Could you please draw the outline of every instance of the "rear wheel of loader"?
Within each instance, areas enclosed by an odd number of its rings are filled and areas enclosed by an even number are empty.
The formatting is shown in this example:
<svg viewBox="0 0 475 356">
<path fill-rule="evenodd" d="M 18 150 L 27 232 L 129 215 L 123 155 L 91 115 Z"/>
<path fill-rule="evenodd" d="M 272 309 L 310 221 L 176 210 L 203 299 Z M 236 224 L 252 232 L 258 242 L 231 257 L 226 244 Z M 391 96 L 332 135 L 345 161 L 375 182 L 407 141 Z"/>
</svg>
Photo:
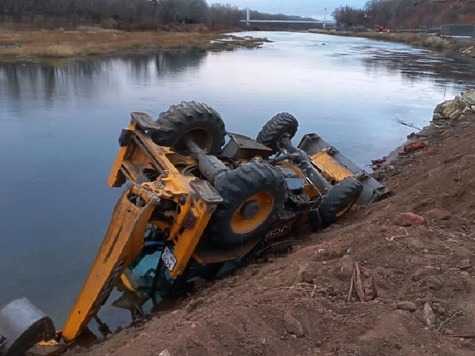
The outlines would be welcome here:
<svg viewBox="0 0 475 356">
<path fill-rule="evenodd" d="M 266 123 L 258 134 L 256 141 L 270 148 L 275 152 L 279 151 L 278 142 L 284 135 L 288 135 L 291 139 L 295 134 L 298 127 L 298 122 L 296 118 L 288 113 L 284 112 L 276 115 Z"/>
<path fill-rule="evenodd" d="M 228 172 L 219 178 L 215 184 L 215 188 L 223 198 L 223 202 L 218 205 L 211 219 L 208 231 L 213 242 L 221 248 L 231 248 L 250 243 L 256 243 L 263 238 L 273 220 L 278 209 L 282 208 L 287 196 L 287 189 L 285 181 L 275 168 L 267 163 L 252 162 L 243 164 L 235 169 Z"/>
<path fill-rule="evenodd" d="M 191 102 L 183 102 L 178 105 L 171 106 L 168 111 L 161 113 L 157 121 L 159 128 L 152 133 L 152 140 L 157 144 L 163 146 L 169 146 L 177 152 L 186 155 L 190 153 L 186 142 L 190 140 L 200 147 L 206 154 L 215 155 L 219 154 L 224 143 L 226 132 L 224 122 L 217 111 L 205 104 L 193 101 Z"/>
<path fill-rule="evenodd" d="M 323 196 L 318 209 L 323 225 L 329 225 L 345 214 L 354 204 L 358 198 L 363 188 L 362 184 L 359 181 L 352 177 L 348 177 L 339 182 L 335 185 Z"/>
</svg>

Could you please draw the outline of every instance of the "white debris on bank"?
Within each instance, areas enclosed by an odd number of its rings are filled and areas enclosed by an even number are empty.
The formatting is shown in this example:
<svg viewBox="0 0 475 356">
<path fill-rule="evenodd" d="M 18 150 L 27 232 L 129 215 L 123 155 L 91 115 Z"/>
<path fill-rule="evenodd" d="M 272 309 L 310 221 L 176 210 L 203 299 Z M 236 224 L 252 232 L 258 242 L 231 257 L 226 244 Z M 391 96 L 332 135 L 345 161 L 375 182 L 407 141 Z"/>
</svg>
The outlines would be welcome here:
<svg viewBox="0 0 475 356">
<path fill-rule="evenodd" d="M 475 89 L 469 89 L 462 92 L 460 96 L 455 97 L 455 99 L 446 101 L 437 105 L 434 110 L 433 120 L 442 120 L 446 119 L 455 120 L 461 119 L 468 115 L 475 115 Z"/>
</svg>

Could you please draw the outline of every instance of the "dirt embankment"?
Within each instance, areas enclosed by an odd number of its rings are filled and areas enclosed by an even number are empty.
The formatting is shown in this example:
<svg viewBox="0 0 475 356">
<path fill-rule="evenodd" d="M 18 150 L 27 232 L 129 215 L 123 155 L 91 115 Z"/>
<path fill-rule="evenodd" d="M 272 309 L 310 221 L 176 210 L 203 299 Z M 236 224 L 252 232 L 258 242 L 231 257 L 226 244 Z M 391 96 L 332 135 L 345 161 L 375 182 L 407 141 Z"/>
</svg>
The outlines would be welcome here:
<svg viewBox="0 0 475 356">
<path fill-rule="evenodd" d="M 0 27 L 0 61 L 36 61 L 48 58 L 72 58 L 102 55 L 108 55 L 134 53 L 147 53 L 162 50 L 175 50 L 192 47 L 214 51 L 231 50 L 237 47 L 243 47 L 252 48 L 261 46 L 268 39 L 226 35 L 224 31 L 212 31 L 203 26 L 188 25 L 167 30 L 130 32 L 106 29 L 93 26 L 82 26 L 74 30 L 54 29 L 55 30 L 21 28 L 4 25 Z"/>
<path fill-rule="evenodd" d="M 293 252 L 284 256 L 269 258 L 267 262 L 253 264 L 226 278 L 200 288 L 188 298 L 179 302 L 170 310 L 160 312 L 144 325 L 124 330 L 90 349 L 75 349 L 93 355 L 244 355 L 473 355 L 475 348 L 475 204 L 475 115 L 469 113 L 452 120 L 437 120 L 429 128 L 411 137 L 422 144 L 403 147 L 398 159 L 380 171 L 379 176 L 392 191 L 392 196 L 372 205 L 353 209 L 338 223 L 318 233 L 298 232 Z"/>
</svg>

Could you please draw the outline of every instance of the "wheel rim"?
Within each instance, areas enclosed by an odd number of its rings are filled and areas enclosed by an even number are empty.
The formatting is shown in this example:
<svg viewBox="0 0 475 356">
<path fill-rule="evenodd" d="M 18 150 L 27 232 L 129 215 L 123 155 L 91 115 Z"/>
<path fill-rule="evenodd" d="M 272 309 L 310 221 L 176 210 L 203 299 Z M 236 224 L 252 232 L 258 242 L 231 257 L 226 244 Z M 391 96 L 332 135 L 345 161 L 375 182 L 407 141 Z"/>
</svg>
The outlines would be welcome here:
<svg viewBox="0 0 475 356">
<path fill-rule="evenodd" d="M 266 221 L 270 214 L 272 213 L 275 202 L 272 194 L 268 192 L 259 192 L 249 197 L 241 203 L 234 213 L 231 220 L 231 228 L 235 234 L 245 234 L 253 231 Z"/>
<path fill-rule="evenodd" d="M 194 128 L 189 130 L 179 137 L 173 146 L 176 152 L 180 152 L 187 155 L 190 151 L 188 148 L 187 141 L 190 140 L 192 141 L 204 151 L 208 154 L 211 150 L 212 146 L 212 138 L 211 134 L 207 130 L 200 128 Z"/>
<path fill-rule="evenodd" d="M 353 196 L 346 206 L 341 210 L 336 213 L 336 218 L 338 218 L 344 215 L 353 205 L 356 201 L 358 197 L 358 195 L 354 195 L 356 196 Z"/>
</svg>

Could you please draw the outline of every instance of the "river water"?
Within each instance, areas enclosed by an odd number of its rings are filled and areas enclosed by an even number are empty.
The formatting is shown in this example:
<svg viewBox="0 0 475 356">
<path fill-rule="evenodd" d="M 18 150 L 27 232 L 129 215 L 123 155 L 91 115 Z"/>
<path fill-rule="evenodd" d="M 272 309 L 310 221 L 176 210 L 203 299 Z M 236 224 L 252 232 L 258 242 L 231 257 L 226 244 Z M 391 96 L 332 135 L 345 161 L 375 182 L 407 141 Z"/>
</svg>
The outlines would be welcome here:
<svg viewBox="0 0 475 356">
<path fill-rule="evenodd" d="M 121 128 L 127 125 L 131 111 L 146 111 L 155 117 L 170 105 L 190 100 L 205 102 L 221 113 L 228 131 L 255 136 L 265 122 L 278 112 L 287 111 L 296 116 L 300 123 L 296 141 L 305 133 L 316 132 L 358 164 L 366 167 L 372 159 L 381 157 L 403 142 L 412 129 L 405 124 L 421 127 L 429 124 L 435 104 L 452 98 L 465 88 L 475 86 L 475 71 L 472 63 L 404 45 L 357 38 L 329 36 L 317 34 L 277 32 L 247 34 L 271 39 L 260 49 L 241 49 L 230 52 L 210 53 L 194 50 L 171 53 L 46 64 L 0 64 L 0 304 L 24 295 L 55 319 L 57 327 L 61 327 L 71 308 L 101 242 L 120 191 L 107 187 L 106 180 L 118 147 L 117 138 Z"/>
</svg>

